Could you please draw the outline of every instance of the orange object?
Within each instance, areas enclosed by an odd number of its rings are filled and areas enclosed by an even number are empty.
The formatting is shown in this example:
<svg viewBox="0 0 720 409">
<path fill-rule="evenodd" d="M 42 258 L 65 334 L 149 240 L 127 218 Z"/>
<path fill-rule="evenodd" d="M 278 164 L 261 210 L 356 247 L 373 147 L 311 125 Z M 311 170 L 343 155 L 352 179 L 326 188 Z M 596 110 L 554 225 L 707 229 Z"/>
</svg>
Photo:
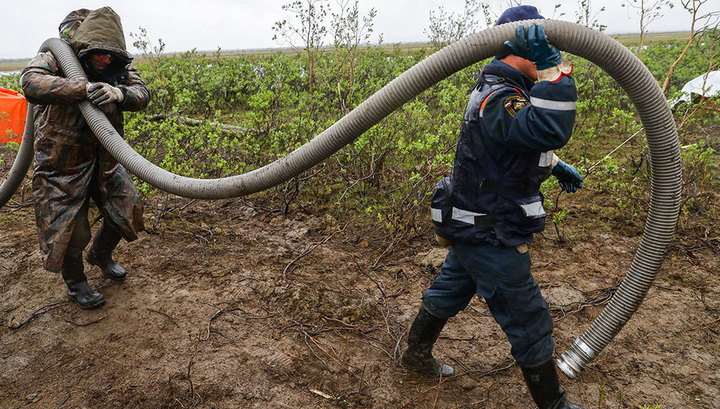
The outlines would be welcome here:
<svg viewBox="0 0 720 409">
<path fill-rule="evenodd" d="M 0 87 L 0 144 L 11 142 L 15 142 L 20 143 L 23 135 L 27 110 L 27 104 L 23 95 L 18 92 Z"/>
</svg>

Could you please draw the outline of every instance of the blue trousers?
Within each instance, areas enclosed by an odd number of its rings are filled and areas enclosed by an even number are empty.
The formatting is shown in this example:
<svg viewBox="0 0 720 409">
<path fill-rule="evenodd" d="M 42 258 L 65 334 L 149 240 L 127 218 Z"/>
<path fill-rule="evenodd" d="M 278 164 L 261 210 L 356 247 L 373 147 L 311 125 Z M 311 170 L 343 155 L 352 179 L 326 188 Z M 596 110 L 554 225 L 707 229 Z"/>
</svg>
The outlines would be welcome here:
<svg viewBox="0 0 720 409">
<path fill-rule="evenodd" d="M 484 298 L 494 318 L 506 334 L 511 344 L 511 354 L 520 365 L 530 365 L 547 361 L 552 358 L 554 346 L 552 335 L 553 325 L 548 306 L 530 272 L 531 259 L 529 253 L 521 253 L 514 247 L 509 247 L 486 245 L 471 245 L 455 243 L 450 249 L 439 276 L 423 295 L 423 306 L 432 314 L 440 318 L 453 317 L 467 306 L 475 294 Z"/>
</svg>

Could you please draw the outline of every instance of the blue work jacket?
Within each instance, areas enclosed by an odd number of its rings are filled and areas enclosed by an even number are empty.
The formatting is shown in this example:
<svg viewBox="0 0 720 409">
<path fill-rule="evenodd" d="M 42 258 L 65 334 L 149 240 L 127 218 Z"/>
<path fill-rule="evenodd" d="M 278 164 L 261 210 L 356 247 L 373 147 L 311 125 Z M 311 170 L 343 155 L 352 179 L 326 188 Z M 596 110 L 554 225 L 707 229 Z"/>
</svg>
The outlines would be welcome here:
<svg viewBox="0 0 720 409">
<path fill-rule="evenodd" d="M 565 145 L 570 139 L 575 119 L 577 92 L 574 81 L 571 76 L 562 76 L 556 81 L 543 81 L 536 83 L 516 69 L 494 58 L 484 69 L 470 96 L 463 120 L 451 176 L 439 182 L 434 193 L 431 207 L 437 235 L 455 242 L 514 246 L 533 241 L 533 233 L 544 231 L 546 214 L 543 205 L 543 197 L 539 189 L 542 182 L 551 174 L 553 151 Z"/>
</svg>

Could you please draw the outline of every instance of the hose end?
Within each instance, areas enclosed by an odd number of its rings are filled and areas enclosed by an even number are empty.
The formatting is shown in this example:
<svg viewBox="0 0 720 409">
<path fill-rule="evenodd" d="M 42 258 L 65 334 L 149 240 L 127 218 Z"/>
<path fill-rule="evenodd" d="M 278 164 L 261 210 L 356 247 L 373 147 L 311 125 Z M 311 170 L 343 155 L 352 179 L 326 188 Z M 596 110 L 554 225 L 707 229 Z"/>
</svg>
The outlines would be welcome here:
<svg viewBox="0 0 720 409">
<path fill-rule="evenodd" d="M 575 364 L 566 354 L 562 354 L 560 358 L 556 360 L 556 364 L 564 374 L 570 378 L 575 378 L 579 373 L 581 368 L 575 365 Z"/>
<path fill-rule="evenodd" d="M 579 338 L 576 338 L 572 346 L 566 353 L 562 354 L 560 358 L 555 361 L 557 365 L 565 375 L 571 378 L 575 378 L 581 371 L 583 366 L 592 360 L 596 355 L 595 351 Z"/>
</svg>

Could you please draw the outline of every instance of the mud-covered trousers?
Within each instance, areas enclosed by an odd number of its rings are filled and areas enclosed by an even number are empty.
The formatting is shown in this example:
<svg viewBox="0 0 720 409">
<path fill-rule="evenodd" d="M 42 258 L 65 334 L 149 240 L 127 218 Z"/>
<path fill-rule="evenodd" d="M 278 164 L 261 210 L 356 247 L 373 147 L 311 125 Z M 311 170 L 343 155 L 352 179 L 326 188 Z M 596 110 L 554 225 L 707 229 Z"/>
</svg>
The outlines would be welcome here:
<svg viewBox="0 0 720 409">
<path fill-rule="evenodd" d="M 54 272 L 60 272 L 69 250 L 69 259 L 77 259 L 90 240 L 90 226 L 87 219 L 90 197 L 98 207 L 103 218 L 103 225 L 108 224 L 127 241 L 135 240 L 139 231 L 144 230 L 142 202 L 132 181 L 122 166 L 99 144 L 89 146 L 73 145 L 56 142 L 40 134 L 35 141 L 36 164 L 33 175 L 33 194 L 40 246 L 45 269 Z"/>
<path fill-rule="evenodd" d="M 457 243 L 451 246 L 441 270 L 440 275 L 422 296 L 424 308 L 439 318 L 453 317 L 467 306 L 475 294 L 484 298 L 493 316 L 506 334 L 511 344 L 511 354 L 520 365 L 530 365 L 551 360 L 554 346 L 552 336 L 553 324 L 547 304 L 530 272 L 531 259 L 528 252 L 520 253 L 516 247 L 485 245 L 472 245 Z"/>
</svg>

